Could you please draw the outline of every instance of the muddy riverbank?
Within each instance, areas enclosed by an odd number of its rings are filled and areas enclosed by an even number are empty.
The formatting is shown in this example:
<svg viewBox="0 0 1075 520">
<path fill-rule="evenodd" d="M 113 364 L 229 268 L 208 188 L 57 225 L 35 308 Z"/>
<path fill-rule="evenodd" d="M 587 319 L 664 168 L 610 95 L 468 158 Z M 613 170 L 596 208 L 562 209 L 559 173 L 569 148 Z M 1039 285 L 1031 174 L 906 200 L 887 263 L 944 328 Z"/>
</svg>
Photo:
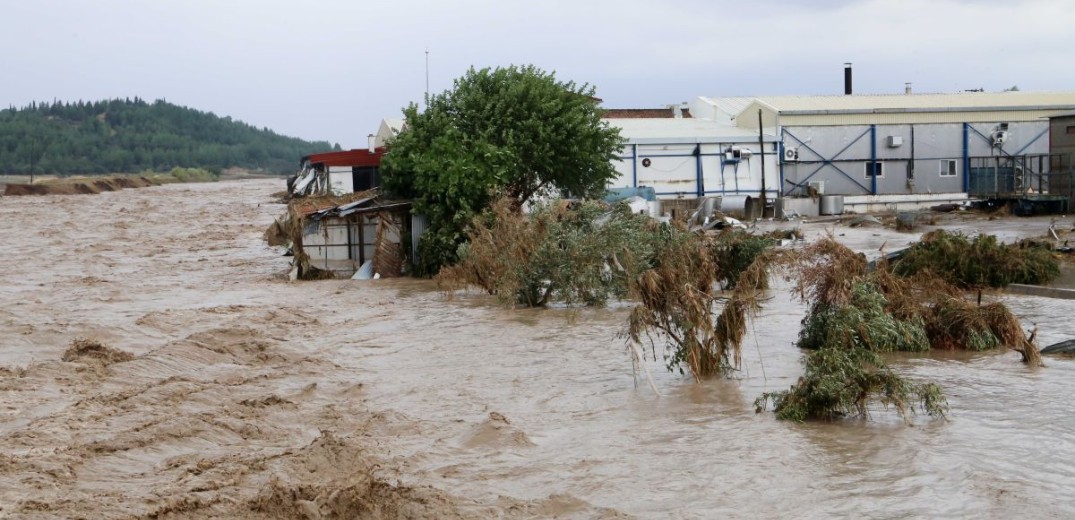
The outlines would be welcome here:
<svg viewBox="0 0 1075 520">
<path fill-rule="evenodd" d="M 660 350 L 648 363 L 661 397 L 633 373 L 622 334 L 628 307 L 594 310 L 511 310 L 475 293 L 447 299 L 425 280 L 286 282 L 287 259 L 261 242 L 261 232 L 284 208 L 270 201 L 279 180 L 162 186 L 81 196 L 12 197 L 0 201 L 7 262 L 0 277 L 0 516 L 55 518 L 198 517 L 545 518 L 873 517 L 1070 517 L 1075 506 L 1067 497 L 1075 478 L 1075 417 L 1069 396 L 1075 361 L 1047 358 L 1047 369 L 1029 369 L 1011 352 L 900 357 L 893 364 L 911 376 L 933 379 L 944 387 L 953 410 L 947 422 L 918 416 L 910 427 L 879 408 L 868 422 L 793 425 L 754 411 L 751 402 L 762 392 L 785 388 L 801 375 L 800 353 L 792 346 L 803 310 L 780 283 L 746 341 L 743 370 L 734 378 L 695 383 L 690 377 L 664 371 Z M 1075 302 L 1000 295 L 1045 344 L 1075 337 Z M 890 250 L 915 238 L 913 234 L 818 225 L 804 228 L 808 236 L 832 232 L 862 251 Z M 987 227 L 1012 236 L 1043 235 L 1049 219 L 949 222 L 966 230 Z M 69 350 L 78 338 L 88 338 L 113 351 Z"/>
</svg>

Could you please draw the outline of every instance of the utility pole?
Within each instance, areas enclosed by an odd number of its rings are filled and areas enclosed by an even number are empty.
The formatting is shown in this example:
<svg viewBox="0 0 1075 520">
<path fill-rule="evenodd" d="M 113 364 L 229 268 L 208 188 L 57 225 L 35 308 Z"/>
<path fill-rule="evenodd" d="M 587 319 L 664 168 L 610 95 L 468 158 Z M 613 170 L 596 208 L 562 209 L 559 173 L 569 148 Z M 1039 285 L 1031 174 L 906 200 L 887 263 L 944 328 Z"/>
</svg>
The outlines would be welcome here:
<svg viewBox="0 0 1075 520">
<path fill-rule="evenodd" d="M 765 152 L 763 128 L 763 124 L 762 109 L 758 109 L 759 136 L 759 151 L 761 166 L 761 217 L 764 218 L 766 210 L 767 202 L 765 172 Z"/>
</svg>

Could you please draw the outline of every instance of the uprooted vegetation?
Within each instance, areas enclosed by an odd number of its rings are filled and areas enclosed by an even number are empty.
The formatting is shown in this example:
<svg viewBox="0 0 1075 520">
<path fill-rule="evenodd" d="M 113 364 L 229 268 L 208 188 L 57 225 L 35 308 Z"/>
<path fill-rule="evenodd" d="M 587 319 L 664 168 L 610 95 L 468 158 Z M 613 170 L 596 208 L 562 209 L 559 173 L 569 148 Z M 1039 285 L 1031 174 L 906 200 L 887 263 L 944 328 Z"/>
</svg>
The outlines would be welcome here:
<svg viewBox="0 0 1075 520">
<path fill-rule="evenodd" d="M 1001 244 L 993 235 L 978 235 L 972 239 L 963 234 L 937 230 L 926 234 L 899 258 L 891 263 L 892 272 L 900 276 L 908 276 L 920 273 L 932 273 L 950 284 L 967 289 L 990 287 L 997 288 L 1013 283 L 1042 285 L 1060 276 L 1059 263 L 1048 247 L 1033 241 L 1025 240 L 1015 244 Z"/>
<path fill-rule="evenodd" d="M 880 354 L 893 351 L 920 352 L 936 349 L 985 350 L 1006 347 L 1018 352 L 1028 364 L 1040 364 L 1040 356 L 1032 341 L 1024 336 L 1018 319 L 999 302 L 981 306 L 966 300 L 959 288 L 933 276 L 896 277 L 883 267 L 869 272 L 864 257 L 827 238 L 807 248 L 800 257 L 798 295 L 811 304 L 799 336 L 798 346 L 808 350 L 805 375 L 788 390 L 763 394 L 755 403 L 758 410 L 764 410 L 771 401 L 778 418 L 791 420 L 830 419 L 847 416 L 866 416 L 871 402 L 893 407 L 905 419 L 909 412 L 921 410 L 930 415 L 944 415 L 947 405 L 940 388 L 932 383 L 916 383 L 907 380 L 888 367 Z"/>
</svg>

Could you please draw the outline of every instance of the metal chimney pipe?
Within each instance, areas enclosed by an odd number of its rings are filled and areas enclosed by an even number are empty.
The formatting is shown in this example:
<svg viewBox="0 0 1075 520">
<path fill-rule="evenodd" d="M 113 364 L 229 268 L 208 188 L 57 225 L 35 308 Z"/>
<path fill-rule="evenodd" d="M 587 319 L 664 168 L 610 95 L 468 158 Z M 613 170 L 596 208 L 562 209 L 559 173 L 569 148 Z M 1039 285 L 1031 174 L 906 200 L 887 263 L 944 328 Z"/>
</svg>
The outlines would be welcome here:
<svg viewBox="0 0 1075 520">
<path fill-rule="evenodd" d="M 368 135 L 368 150 L 371 154 L 375 153 L 376 149 L 376 136 L 372 133 Z"/>
<path fill-rule="evenodd" d="M 844 95 L 852 95 L 852 63 L 849 62 L 844 64 L 845 65 L 844 72 Z"/>
<path fill-rule="evenodd" d="M 909 95 L 912 94 L 912 83 L 910 82 L 906 82 L 905 85 L 905 94 Z"/>
</svg>

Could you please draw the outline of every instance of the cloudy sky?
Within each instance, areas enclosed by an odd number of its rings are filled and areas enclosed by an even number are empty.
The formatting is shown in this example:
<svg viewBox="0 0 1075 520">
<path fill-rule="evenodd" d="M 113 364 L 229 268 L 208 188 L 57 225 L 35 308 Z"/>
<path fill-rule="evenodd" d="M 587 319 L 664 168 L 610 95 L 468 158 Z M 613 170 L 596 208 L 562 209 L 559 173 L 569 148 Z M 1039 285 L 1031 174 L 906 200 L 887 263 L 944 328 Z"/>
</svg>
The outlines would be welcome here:
<svg viewBox="0 0 1075 520">
<path fill-rule="evenodd" d="M 117 97 L 158 98 L 275 129 L 279 133 L 361 147 L 383 117 L 397 117 L 405 104 L 423 99 L 428 48 L 430 91 L 443 91 L 468 68 L 530 63 L 555 72 L 559 78 L 594 84 L 606 107 L 658 107 L 703 95 L 842 94 L 842 62 L 854 62 L 855 93 L 898 93 L 911 81 L 916 92 L 949 92 L 980 87 L 994 92 L 1017 84 L 1021 90 L 1075 90 L 1075 0 L 757 0 L 750 2 L 687 0 L 530 0 L 403 0 L 372 2 L 359 0 L 1 0 L 5 22 L 0 34 L 0 106 L 22 106 L 33 100 L 93 100 Z"/>
</svg>

